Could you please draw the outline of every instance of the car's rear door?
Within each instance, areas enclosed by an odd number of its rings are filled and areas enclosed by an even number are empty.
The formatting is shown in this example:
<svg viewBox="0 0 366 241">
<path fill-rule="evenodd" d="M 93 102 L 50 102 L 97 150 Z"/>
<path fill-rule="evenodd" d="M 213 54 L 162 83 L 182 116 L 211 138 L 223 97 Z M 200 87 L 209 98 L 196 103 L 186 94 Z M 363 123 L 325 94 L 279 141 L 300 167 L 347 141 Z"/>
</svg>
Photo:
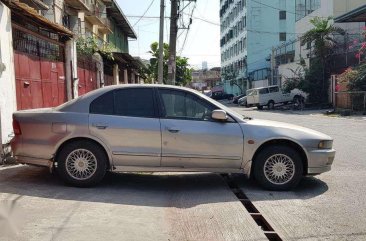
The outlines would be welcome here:
<svg viewBox="0 0 366 241">
<path fill-rule="evenodd" d="M 157 113 L 157 107 L 153 88 L 146 88 L 139 87 L 135 88 L 123 88 L 111 91 L 99 97 L 92 102 L 90 107 L 89 124 L 90 134 L 104 142 L 111 150 L 113 157 L 114 166 L 160 166 L 161 156 L 161 139 L 160 122 Z"/>
<path fill-rule="evenodd" d="M 208 168 L 240 168 L 242 162 L 243 148 L 243 135 L 239 124 L 234 121 L 224 122 L 215 121 L 211 119 L 211 114 L 213 110 L 218 108 L 209 102 L 187 91 L 164 88 L 158 90 L 161 110 L 162 148 L 162 158 L 161 167 Z"/>
</svg>

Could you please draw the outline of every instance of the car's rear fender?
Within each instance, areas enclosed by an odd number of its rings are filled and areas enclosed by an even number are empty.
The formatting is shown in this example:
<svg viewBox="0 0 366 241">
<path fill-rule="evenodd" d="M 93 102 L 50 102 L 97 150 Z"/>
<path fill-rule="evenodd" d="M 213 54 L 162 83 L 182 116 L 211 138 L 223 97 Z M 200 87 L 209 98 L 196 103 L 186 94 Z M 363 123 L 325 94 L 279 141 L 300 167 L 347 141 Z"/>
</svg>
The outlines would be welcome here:
<svg viewBox="0 0 366 241">
<path fill-rule="evenodd" d="M 56 146 L 54 152 L 54 160 L 57 161 L 57 157 L 61 149 L 66 145 L 73 142 L 83 140 L 93 142 L 100 146 L 104 151 L 108 159 L 108 167 L 110 170 L 113 166 L 113 160 L 110 149 L 100 140 L 97 138 L 93 136 L 87 135 L 82 135 L 84 136 L 78 135 L 79 136 L 74 135 L 76 136 L 69 136 L 66 138 L 60 141 Z"/>
</svg>

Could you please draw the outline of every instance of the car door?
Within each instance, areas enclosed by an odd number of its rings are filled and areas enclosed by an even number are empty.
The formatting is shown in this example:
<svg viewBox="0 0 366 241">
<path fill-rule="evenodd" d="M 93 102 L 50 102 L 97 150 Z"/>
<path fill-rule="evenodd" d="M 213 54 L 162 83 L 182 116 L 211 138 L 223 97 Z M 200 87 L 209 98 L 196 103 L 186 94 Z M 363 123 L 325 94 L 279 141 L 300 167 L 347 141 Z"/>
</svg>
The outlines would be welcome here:
<svg viewBox="0 0 366 241">
<path fill-rule="evenodd" d="M 161 156 L 161 139 L 160 122 L 157 113 L 157 106 L 155 100 L 153 88 L 121 88 L 107 93 L 99 97 L 92 102 L 90 107 L 89 124 L 89 129 L 91 134 L 105 143 L 111 149 L 114 166 L 160 166 Z"/>
<path fill-rule="evenodd" d="M 269 87 L 269 91 L 271 95 L 271 96 L 270 100 L 271 98 L 275 103 L 279 103 L 283 102 L 282 93 L 279 92 L 279 87 L 277 86 L 271 86 L 273 87 Z"/>
<path fill-rule="evenodd" d="M 226 122 L 215 121 L 211 119 L 211 112 L 218 108 L 209 102 L 190 92 L 172 89 L 159 88 L 159 101 L 161 109 L 162 153 L 161 167 L 208 168 L 240 168 L 242 160 L 243 150 L 243 135 L 239 124 L 232 119 Z"/>
</svg>

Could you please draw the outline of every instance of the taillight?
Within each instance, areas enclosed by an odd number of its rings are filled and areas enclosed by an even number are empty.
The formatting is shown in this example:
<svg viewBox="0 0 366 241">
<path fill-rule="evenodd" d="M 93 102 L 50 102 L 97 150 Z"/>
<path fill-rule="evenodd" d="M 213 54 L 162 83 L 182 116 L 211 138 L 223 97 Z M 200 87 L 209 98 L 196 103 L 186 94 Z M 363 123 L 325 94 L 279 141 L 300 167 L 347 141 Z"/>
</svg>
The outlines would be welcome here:
<svg viewBox="0 0 366 241">
<path fill-rule="evenodd" d="M 13 126 L 13 130 L 15 135 L 20 135 L 22 134 L 21 131 L 20 125 L 18 121 L 14 119 L 13 120 L 13 124 L 12 122 Z"/>
</svg>

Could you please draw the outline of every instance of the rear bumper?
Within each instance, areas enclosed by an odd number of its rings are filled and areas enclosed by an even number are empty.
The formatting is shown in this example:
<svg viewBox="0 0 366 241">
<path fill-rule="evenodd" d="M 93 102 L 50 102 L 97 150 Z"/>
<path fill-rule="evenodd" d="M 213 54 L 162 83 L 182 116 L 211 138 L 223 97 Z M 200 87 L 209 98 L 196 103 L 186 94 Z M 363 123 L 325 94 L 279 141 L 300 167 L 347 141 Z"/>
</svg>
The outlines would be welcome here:
<svg viewBox="0 0 366 241">
<path fill-rule="evenodd" d="M 53 161 L 45 159 L 34 158 L 30 157 L 20 156 L 15 156 L 16 159 L 18 163 L 33 165 L 38 166 L 42 166 L 50 168 L 54 167 L 53 166 Z"/>
<path fill-rule="evenodd" d="M 336 151 L 334 149 L 328 150 L 321 150 L 317 149 L 308 152 L 308 168 L 307 173 L 310 175 L 315 175 L 323 173 L 331 170 L 331 166 L 333 163 L 335 156 Z"/>
</svg>

